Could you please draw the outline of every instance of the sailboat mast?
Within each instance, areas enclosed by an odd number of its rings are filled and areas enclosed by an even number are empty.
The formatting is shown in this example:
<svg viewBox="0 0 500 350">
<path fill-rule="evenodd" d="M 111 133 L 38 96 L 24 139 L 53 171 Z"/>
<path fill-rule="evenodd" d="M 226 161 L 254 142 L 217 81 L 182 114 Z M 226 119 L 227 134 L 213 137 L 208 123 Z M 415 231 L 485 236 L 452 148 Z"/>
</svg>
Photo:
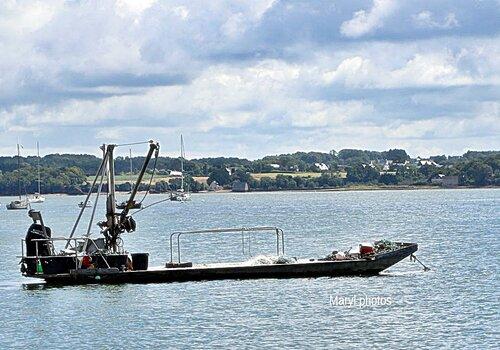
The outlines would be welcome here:
<svg viewBox="0 0 500 350">
<path fill-rule="evenodd" d="M 183 137 L 181 133 L 181 190 L 184 191 L 184 166 L 183 168 L 184 162 L 184 150 Z"/>
<path fill-rule="evenodd" d="M 132 157 L 131 148 L 129 148 L 129 154 L 130 170 L 130 182 L 131 190 L 132 192 L 133 180 L 133 168 Z"/>
<path fill-rule="evenodd" d="M 37 140 L 36 144 L 37 148 L 37 168 L 38 186 L 38 194 L 41 195 L 41 186 L 40 169 L 40 156 L 39 147 L 39 143 Z"/>
<path fill-rule="evenodd" d="M 17 143 L 17 166 L 18 172 L 17 176 L 18 184 L 18 192 L 19 200 L 21 200 L 21 188 L 20 171 L 20 145 L 21 144 Z"/>
</svg>

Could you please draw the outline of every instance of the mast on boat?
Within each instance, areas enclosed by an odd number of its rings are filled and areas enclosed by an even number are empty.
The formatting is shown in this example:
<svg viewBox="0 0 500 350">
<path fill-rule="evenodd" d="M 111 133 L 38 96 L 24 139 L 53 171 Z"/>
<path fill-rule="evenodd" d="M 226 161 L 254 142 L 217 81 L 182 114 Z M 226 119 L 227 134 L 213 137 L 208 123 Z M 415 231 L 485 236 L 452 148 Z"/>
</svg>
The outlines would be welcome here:
<svg viewBox="0 0 500 350">
<path fill-rule="evenodd" d="M 130 147 L 129 149 L 129 155 L 130 171 L 130 184 L 131 188 L 130 191 L 132 191 L 133 181 L 133 169 L 132 156 L 132 152 Z"/>
<path fill-rule="evenodd" d="M 180 158 L 181 164 L 181 191 L 184 191 L 184 148 L 183 137 L 181 133 L 181 160 Z"/>
<path fill-rule="evenodd" d="M 18 192 L 18 196 L 20 201 L 22 200 L 21 193 L 21 189 L 20 170 L 20 145 L 18 141 L 17 146 L 17 166 L 18 174 L 17 172 Z"/>
<path fill-rule="evenodd" d="M 11 210 L 16 209 L 25 209 L 29 206 L 29 202 L 27 197 L 27 195 L 25 200 L 22 199 L 21 192 L 21 175 L 20 171 L 21 167 L 21 158 L 20 149 L 23 147 L 21 146 L 18 140 L 16 147 L 17 145 L 17 180 L 18 200 L 11 201 L 8 205 L 7 203 L 7 209 Z"/>
<path fill-rule="evenodd" d="M 41 194 L 41 185 L 40 168 L 40 156 L 39 147 L 39 143 L 37 140 L 36 144 L 37 148 L 37 172 L 38 192 L 37 192 L 40 197 Z"/>
<path fill-rule="evenodd" d="M 181 185 L 175 192 L 171 192 L 170 196 L 170 200 L 177 201 L 186 201 L 190 199 L 189 191 L 185 191 L 184 180 L 184 168 L 185 152 L 184 148 L 183 135 L 181 134 L 181 139 L 180 160 L 181 165 L 180 169 Z"/>
</svg>

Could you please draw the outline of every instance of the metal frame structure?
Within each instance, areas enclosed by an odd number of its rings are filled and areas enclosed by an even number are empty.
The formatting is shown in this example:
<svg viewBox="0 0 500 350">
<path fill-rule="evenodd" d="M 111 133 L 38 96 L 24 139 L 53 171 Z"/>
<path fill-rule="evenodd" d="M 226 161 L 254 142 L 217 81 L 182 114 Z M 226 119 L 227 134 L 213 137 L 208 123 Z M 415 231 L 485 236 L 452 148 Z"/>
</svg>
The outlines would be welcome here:
<svg viewBox="0 0 500 350">
<path fill-rule="evenodd" d="M 180 265 L 181 262 L 181 255 L 180 238 L 182 235 L 201 234 L 210 234 L 233 233 L 245 233 L 245 232 L 250 234 L 254 233 L 273 232 L 276 234 L 276 252 L 277 256 L 284 255 L 285 250 L 284 235 L 284 231 L 278 227 L 266 226 L 261 227 L 253 227 L 229 228 L 209 229 L 205 230 L 183 231 L 179 231 L 173 232 L 170 236 L 170 263 L 173 263 L 174 257 L 173 250 L 174 252 L 174 236 L 176 236 L 177 242 L 177 260 Z M 281 255 L 280 252 L 280 247 L 281 249 Z"/>
<path fill-rule="evenodd" d="M 116 209 L 114 158 L 114 151 L 116 147 L 130 145 L 132 144 L 115 145 L 117 144 L 104 144 L 100 147 L 103 152 L 103 158 L 89 190 L 84 201 L 78 216 L 74 224 L 69 237 L 71 239 L 75 233 L 81 218 L 86 208 L 90 198 L 93 194 L 93 190 L 97 187 L 96 199 L 92 211 L 87 230 L 87 235 L 89 237 L 96 210 L 99 197 L 101 194 L 105 176 L 107 180 L 106 211 L 106 221 L 99 224 L 101 231 L 105 236 L 108 247 L 111 251 L 116 251 L 116 241 L 120 235 L 125 231 L 124 225 L 130 211 L 133 207 L 134 199 L 137 194 L 139 186 L 145 174 L 148 164 L 155 152 L 155 159 L 158 159 L 159 148 L 159 144 L 151 140 L 142 143 L 149 143 L 149 149 L 140 172 L 124 209 L 119 214 Z M 69 239 L 64 247 L 69 248 L 70 240 Z"/>
</svg>

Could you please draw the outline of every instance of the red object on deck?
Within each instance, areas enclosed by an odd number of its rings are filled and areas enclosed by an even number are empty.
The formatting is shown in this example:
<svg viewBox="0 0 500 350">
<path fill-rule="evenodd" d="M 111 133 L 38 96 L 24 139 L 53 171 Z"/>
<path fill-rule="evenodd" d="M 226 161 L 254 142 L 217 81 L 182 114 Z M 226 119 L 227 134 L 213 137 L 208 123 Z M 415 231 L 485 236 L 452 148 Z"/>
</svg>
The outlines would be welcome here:
<svg viewBox="0 0 500 350">
<path fill-rule="evenodd" d="M 364 245 L 360 245 L 360 254 L 362 255 L 369 254 L 373 254 L 374 252 L 374 248 L 372 246 Z"/>
<path fill-rule="evenodd" d="M 84 268 L 88 268 L 91 264 L 92 260 L 91 259 L 88 255 L 84 255 L 86 256 L 83 256 L 81 266 Z"/>
</svg>

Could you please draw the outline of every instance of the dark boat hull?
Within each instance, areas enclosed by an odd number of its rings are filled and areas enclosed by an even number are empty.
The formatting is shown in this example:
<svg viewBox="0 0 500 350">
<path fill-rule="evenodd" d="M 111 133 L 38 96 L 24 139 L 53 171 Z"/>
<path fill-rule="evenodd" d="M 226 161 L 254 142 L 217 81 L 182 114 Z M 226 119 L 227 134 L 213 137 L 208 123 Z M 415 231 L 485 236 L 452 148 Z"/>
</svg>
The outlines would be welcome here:
<svg viewBox="0 0 500 350">
<path fill-rule="evenodd" d="M 77 266 L 77 262 L 74 256 L 51 256 L 49 257 L 43 257 L 39 258 L 35 257 L 26 257 L 22 260 L 26 266 L 26 272 L 29 277 L 50 276 L 56 276 L 68 274 L 69 271 L 74 270 Z M 115 255 L 110 255 L 106 256 L 106 263 L 101 256 L 95 256 L 94 264 L 99 268 L 107 268 L 107 264 L 112 267 L 120 269 L 127 264 L 127 254 L 119 254 Z M 41 275 L 36 273 L 37 269 L 37 262 L 39 262 L 44 273 Z"/>
<path fill-rule="evenodd" d="M 333 261 L 312 261 L 300 263 L 271 264 L 267 265 L 220 265 L 153 269 L 141 271 L 119 271 L 115 269 L 73 270 L 69 273 L 50 275 L 41 275 L 31 276 L 45 279 L 46 283 L 59 284 L 73 284 L 106 283 L 110 284 L 125 283 L 158 283 L 234 279 L 288 278 L 328 277 L 362 275 L 376 275 L 417 251 L 417 244 L 407 244 L 402 248 L 389 252 L 375 255 L 372 259 L 368 259 Z"/>
<path fill-rule="evenodd" d="M 142 208 L 142 204 L 140 203 L 135 203 L 128 209 L 140 209 Z M 127 204 L 125 203 L 121 203 L 116 205 L 116 208 L 121 210 L 126 208 Z"/>
</svg>

